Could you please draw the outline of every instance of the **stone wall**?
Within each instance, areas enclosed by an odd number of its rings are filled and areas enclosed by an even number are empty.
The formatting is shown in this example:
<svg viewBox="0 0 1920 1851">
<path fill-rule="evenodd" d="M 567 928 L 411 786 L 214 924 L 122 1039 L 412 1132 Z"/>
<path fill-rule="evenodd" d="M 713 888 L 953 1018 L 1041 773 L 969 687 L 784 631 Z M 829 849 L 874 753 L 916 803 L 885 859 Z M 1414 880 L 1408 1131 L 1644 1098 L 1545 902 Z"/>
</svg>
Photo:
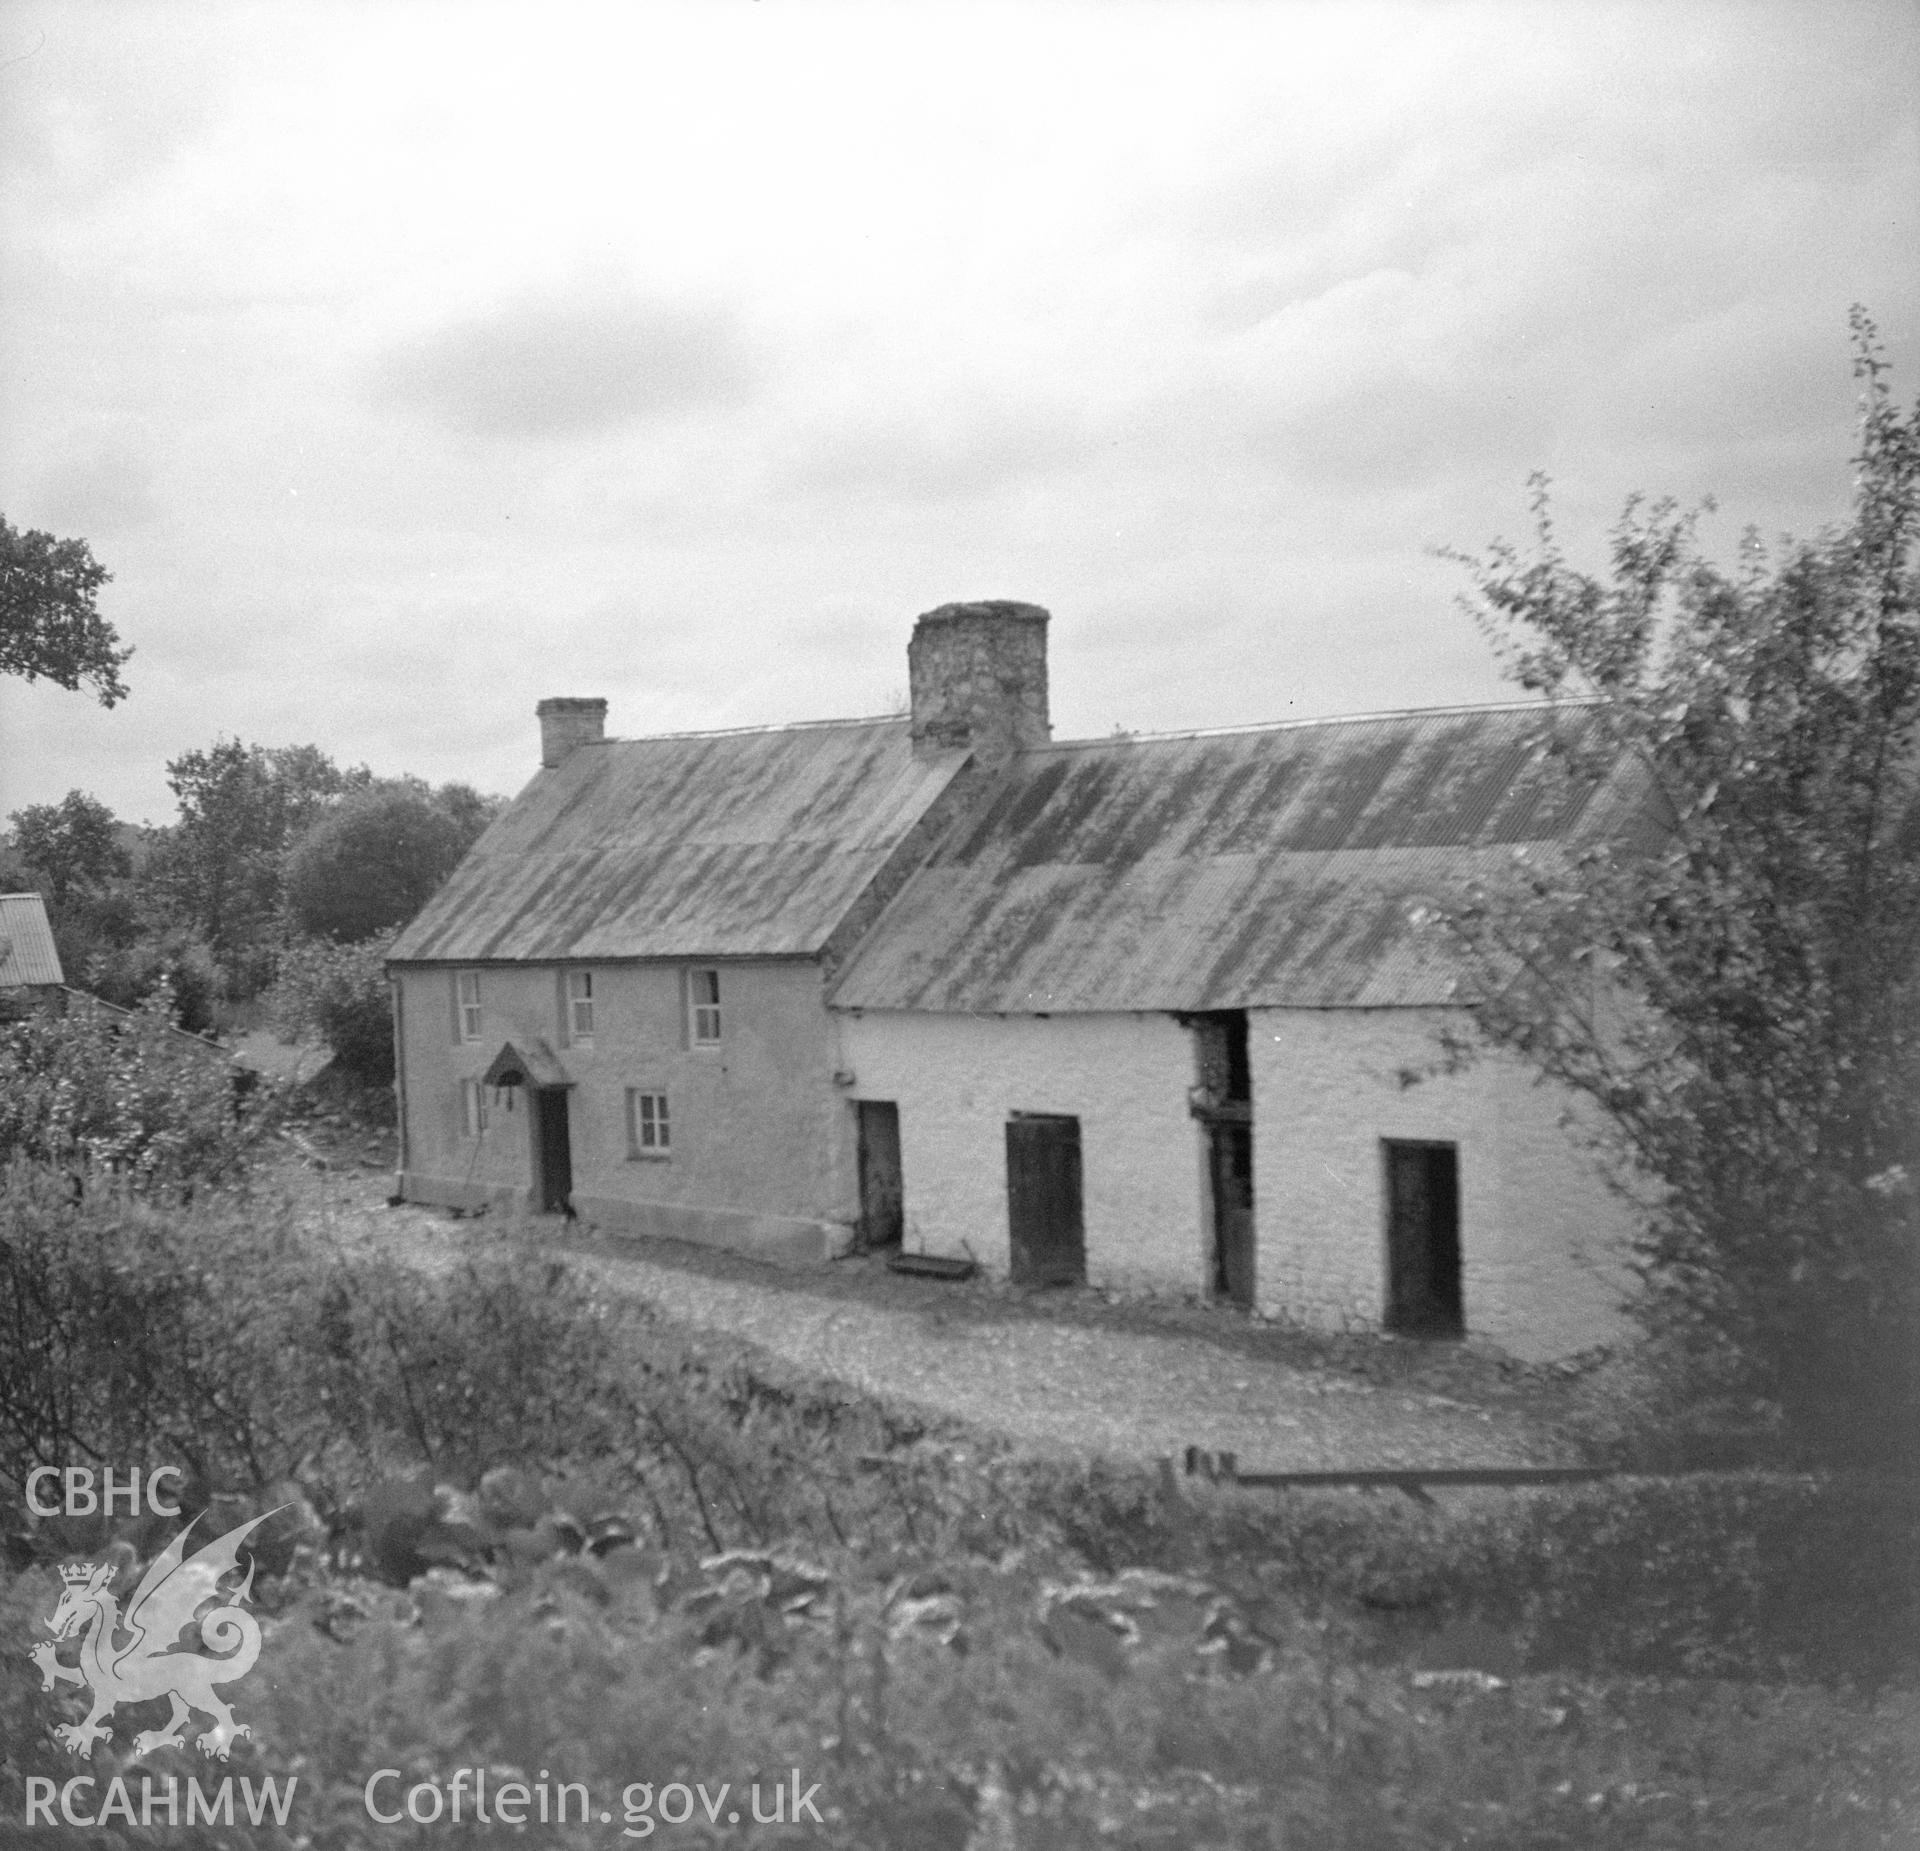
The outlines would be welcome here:
<svg viewBox="0 0 1920 1851">
<path fill-rule="evenodd" d="M 982 764 L 997 764 L 1017 751 L 1048 744 L 1050 736 L 1046 634 L 1050 615 L 1041 607 L 1007 600 L 943 605 L 919 617 L 908 648 L 912 739 L 923 749 L 970 747 Z"/>
</svg>

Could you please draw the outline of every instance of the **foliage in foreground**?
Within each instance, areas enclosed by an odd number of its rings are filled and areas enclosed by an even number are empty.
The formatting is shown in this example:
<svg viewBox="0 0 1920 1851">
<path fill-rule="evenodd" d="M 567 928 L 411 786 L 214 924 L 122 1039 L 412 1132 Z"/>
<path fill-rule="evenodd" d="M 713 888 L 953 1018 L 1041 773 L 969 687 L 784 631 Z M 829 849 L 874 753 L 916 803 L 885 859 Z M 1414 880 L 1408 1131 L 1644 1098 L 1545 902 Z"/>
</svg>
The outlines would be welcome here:
<svg viewBox="0 0 1920 1851">
<path fill-rule="evenodd" d="M 1540 483 L 1532 553 L 1498 545 L 1474 570 L 1476 616 L 1503 647 L 1513 678 L 1551 703 L 1580 700 L 1582 724 L 1542 729 L 1577 781 L 1628 763 L 1646 771 L 1667 833 L 1655 851 L 1598 842 L 1564 865 L 1538 859 L 1455 910 L 1452 923 L 1479 976 L 1481 1031 L 1600 1108 L 1624 1187 L 1651 1179 L 1656 1202 L 1640 1258 L 1652 1321 L 1700 1359 L 1734 1363 L 1746 1390 L 1772 1398 L 1825 1451 L 1910 1449 L 1920 1428 L 1920 976 L 1920 424 L 1892 406 L 1871 324 L 1855 311 L 1856 369 L 1866 396 L 1854 511 L 1846 527 L 1770 560 L 1750 533 L 1742 570 L 1729 574 L 1703 553 L 1691 517 L 1668 502 L 1630 503 L 1614 535 L 1611 578 L 1588 577 L 1560 554 Z"/>
<path fill-rule="evenodd" d="M 297 1775 L 302 1785 L 286 1833 L 250 1832 L 239 1842 L 348 1847 L 370 1842 L 364 1784 L 378 1768 L 402 1770 L 383 1794 L 391 1810 L 415 1781 L 447 1789 L 456 1768 L 487 1767 L 493 1794 L 511 1779 L 579 1782 L 615 1822 L 542 1826 L 542 1845 L 600 1846 L 651 1821 L 664 1844 L 811 1844 L 892 1850 L 1323 1845 L 1377 1851 L 1438 1845 L 1739 1846 L 1742 1851 L 1867 1850 L 1911 1825 L 1920 1713 L 1911 1694 L 1872 1700 L 1817 1690 L 1562 1676 L 1518 1679 L 1500 1689 L 1418 1685 L 1402 1667 L 1352 1663 L 1342 1638 L 1305 1619 L 1285 1623 L 1259 1668 L 1240 1673 L 1172 1628 L 1111 1664 L 1061 1650 L 1036 1612 L 1045 1595 L 1031 1573 L 965 1564 L 953 1576 L 968 1617 L 950 1640 L 916 1622 L 924 1602 L 903 1578 L 854 1580 L 834 1599 L 792 1611 L 761 1600 L 759 1636 L 724 1630 L 642 1551 L 542 1567 L 509 1592 L 477 1601 L 430 1581 L 408 1594 L 265 1586 L 267 1644 L 241 1704 L 256 1733 L 220 1768 L 172 1751 L 126 1773 L 213 1779 Z M 0 1729 L 18 1746 L 15 1770 L 0 1774 L 0 1805 L 17 1818 L 25 1777 L 66 1778 L 73 1764 L 43 1741 L 48 1708 L 22 1655 L 0 1657 Z M 49 1571 L 31 1570 L 0 1598 L 0 1638 L 21 1639 L 58 1590 Z M 470 1777 L 466 1823 L 381 1827 L 380 1842 L 526 1843 L 526 1833 L 473 1826 Z M 742 1821 L 725 1832 L 666 1827 L 696 1796 L 726 1784 Z M 795 1793 L 794 1769 L 820 1823 L 755 1827 L 748 1794 Z M 94 1766 L 102 1783 L 123 1765 L 115 1756 Z M 73 1844 L 112 1842 L 105 1832 L 74 1833 Z M 167 1842 L 133 1827 L 120 1843 Z"/>
<path fill-rule="evenodd" d="M 363 1783 L 382 1766 L 445 1787 L 456 1767 L 584 1782 L 621 1827 L 630 1786 L 667 1844 L 704 1840 L 660 1821 L 669 1786 L 813 1784 L 823 1823 L 796 1835 L 745 1821 L 712 1842 L 896 1847 L 1589 1845 L 1874 1846 L 1910 1823 L 1919 1783 L 1913 1511 L 1867 1487 L 1747 1476 L 1628 1484 L 1430 1508 L 1352 1493 L 1287 1500 L 1198 1482 L 1176 1493 L 1153 1474 L 1019 1458 L 682 1333 L 597 1292 L 578 1268 L 527 1239 L 483 1235 L 438 1274 L 403 1267 L 264 1194 L 179 1208 L 92 1190 L 79 1201 L 17 1173 L 0 1208 L 0 1327 L 36 1340 L 0 1345 L 0 1473 L 15 1486 L 30 1462 L 183 1459 L 195 1472 L 185 1503 L 224 1525 L 283 1503 L 255 1588 L 268 1642 L 239 1707 L 256 1732 L 223 1767 L 172 1752 L 129 1766 L 127 1725 L 92 1774 L 301 1779 L 287 1831 L 246 1827 L 234 1842 L 349 1847 L 369 1841 Z M 75 1698 L 44 1695 L 26 1653 L 68 1553 L 150 1555 L 174 1525 L 55 1519 L 7 1542 L 22 1570 L 0 1597 L 0 1817 L 20 1818 L 26 1778 L 68 1779 L 76 1767 L 47 1734 Z M 1430 1679 L 1492 1636 L 1513 1656 L 1493 1678 Z M 379 1828 L 395 1844 L 509 1841 L 445 1823 Z M 35 1842 L 164 1844 L 165 1832 L 115 1826 Z M 610 1843 L 599 1822 L 543 1829 L 554 1846 Z"/>
</svg>

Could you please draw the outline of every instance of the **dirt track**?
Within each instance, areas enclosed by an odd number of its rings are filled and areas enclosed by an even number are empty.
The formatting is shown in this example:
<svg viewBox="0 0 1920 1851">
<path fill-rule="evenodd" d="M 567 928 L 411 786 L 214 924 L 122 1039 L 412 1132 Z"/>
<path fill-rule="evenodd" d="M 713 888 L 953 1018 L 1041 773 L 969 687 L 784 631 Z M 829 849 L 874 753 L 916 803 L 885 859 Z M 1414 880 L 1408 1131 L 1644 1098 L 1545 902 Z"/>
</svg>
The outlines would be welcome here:
<svg viewBox="0 0 1920 1851">
<path fill-rule="evenodd" d="M 952 1285 L 893 1276 L 869 1258 L 807 1270 L 772 1267 L 671 1242 L 595 1236 L 552 1223 L 551 1237 L 612 1292 L 646 1301 L 674 1322 L 743 1340 L 802 1370 L 1000 1432 L 1035 1450 L 1135 1460 L 1180 1454 L 1188 1444 L 1235 1452 L 1246 1470 L 1565 1462 L 1567 1454 L 1550 1430 L 1517 1405 L 1483 1405 L 1416 1385 L 1386 1384 L 1283 1357 L 1281 1339 L 1227 1313 L 1107 1307 L 1096 1294 L 1024 1294 L 988 1284 Z M 312 1179 L 333 1227 L 388 1252 L 431 1265 L 452 1258 L 478 1226 L 433 1209 L 384 1206 L 385 1177 L 350 1172 Z"/>
</svg>

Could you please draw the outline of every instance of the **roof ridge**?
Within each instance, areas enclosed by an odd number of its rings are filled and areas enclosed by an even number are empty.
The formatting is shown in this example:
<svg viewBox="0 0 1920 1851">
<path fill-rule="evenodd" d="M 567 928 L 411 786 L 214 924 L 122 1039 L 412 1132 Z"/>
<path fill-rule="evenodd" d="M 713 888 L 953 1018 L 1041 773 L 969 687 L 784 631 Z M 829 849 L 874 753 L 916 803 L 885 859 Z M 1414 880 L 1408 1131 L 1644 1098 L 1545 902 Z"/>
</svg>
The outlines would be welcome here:
<svg viewBox="0 0 1920 1851">
<path fill-rule="evenodd" d="M 632 736 L 609 737 L 589 744 L 651 743 L 660 740 L 734 737 L 858 726 L 871 726 L 902 723 L 910 717 L 906 711 L 887 714 L 798 721 L 708 729 L 692 729 Z"/>
<path fill-rule="evenodd" d="M 1413 719 L 1454 715 L 1523 712 L 1545 713 L 1572 708 L 1588 708 L 1602 704 L 1596 699 L 1583 697 L 1578 699 L 1517 701 L 1497 703 L 1468 703 L 1247 723 L 1231 726 L 1153 731 L 1127 731 L 1082 739 L 1056 740 L 1028 751 L 1077 750 L 1111 745 L 1236 736 L 1318 727 L 1355 725 L 1394 719 Z"/>
</svg>

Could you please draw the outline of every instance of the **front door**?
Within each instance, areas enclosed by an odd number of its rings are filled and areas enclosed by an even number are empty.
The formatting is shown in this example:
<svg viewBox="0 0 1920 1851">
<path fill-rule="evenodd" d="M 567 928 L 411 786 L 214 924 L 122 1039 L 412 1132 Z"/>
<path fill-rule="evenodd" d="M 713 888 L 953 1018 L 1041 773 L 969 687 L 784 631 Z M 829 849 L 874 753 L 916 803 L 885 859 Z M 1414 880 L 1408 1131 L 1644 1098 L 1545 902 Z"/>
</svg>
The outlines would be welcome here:
<svg viewBox="0 0 1920 1851">
<path fill-rule="evenodd" d="M 1015 1284 L 1054 1285 L 1083 1283 L 1086 1275 L 1082 1199 L 1082 1173 L 1079 1120 L 1073 1116 L 1016 1115 L 1006 1125 L 1011 1274 Z"/>
<path fill-rule="evenodd" d="M 571 1215 L 572 1173 L 567 1089 L 555 1087 L 533 1090 L 534 1109 L 535 1197 L 540 1212 L 557 1212 Z"/>
<path fill-rule="evenodd" d="M 868 1248 L 900 1245 L 903 1229 L 903 1190 L 898 1106 L 893 1101 L 857 1101 L 858 1155 L 862 1247 Z"/>
</svg>

